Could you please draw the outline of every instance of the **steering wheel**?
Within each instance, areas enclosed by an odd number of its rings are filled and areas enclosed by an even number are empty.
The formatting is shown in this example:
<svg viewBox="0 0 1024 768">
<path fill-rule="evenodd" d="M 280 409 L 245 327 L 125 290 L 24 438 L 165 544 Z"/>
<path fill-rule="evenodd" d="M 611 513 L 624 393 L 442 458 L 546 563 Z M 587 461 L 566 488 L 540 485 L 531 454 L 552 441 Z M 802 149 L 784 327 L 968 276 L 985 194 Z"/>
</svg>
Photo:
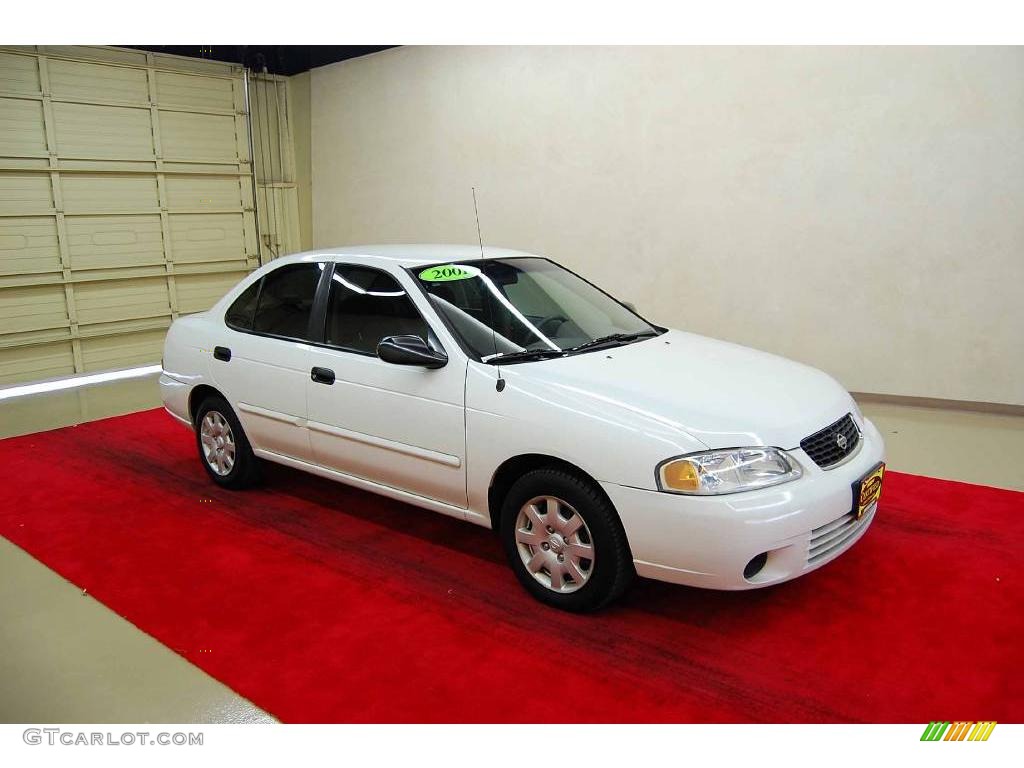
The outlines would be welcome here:
<svg viewBox="0 0 1024 768">
<path fill-rule="evenodd" d="M 546 336 L 550 336 L 554 334 L 563 323 L 569 321 L 565 316 L 554 315 L 545 318 L 540 322 L 536 326 L 539 331 Z M 554 324 L 551 328 L 547 326 Z"/>
</svg>

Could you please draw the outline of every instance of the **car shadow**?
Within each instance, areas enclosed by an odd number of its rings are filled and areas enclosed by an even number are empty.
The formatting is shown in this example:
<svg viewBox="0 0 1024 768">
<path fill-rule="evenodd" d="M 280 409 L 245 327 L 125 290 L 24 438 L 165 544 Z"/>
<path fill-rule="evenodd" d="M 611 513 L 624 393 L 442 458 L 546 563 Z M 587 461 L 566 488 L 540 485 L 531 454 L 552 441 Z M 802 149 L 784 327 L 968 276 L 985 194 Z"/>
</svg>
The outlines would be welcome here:
<svg viewBox="0 0 1024 768">
<path fill-rule="evenodd" d="M 508 568 L 504 552 L 495 532 L 453 517 L 437 513 L 282 465 L 267 464 L 261 491 L 285 496 L 384 528 L 398 535 L 412 537 L 432 548 L 443 548 L 492 565 Z M 733 592 L 703 589 L 638 578 L 624 597 L 601 611 L 602 616 L 636 611 L 655 614 L 665 619 L 675 619 L 687 623 L 711 623 L 727 614 L 746 611 L 776 600 L 778 587 Z M 349 536 L 344 529 L 332 533 L 321 528 L 296 530 L 293 519 L 286 527 L 291 535 L 306 535 L 312 543 L 329 546 L 341 544 Z M 246 515 L 266 523 L 265 515 L 256 509 Z M 280 515 L 275 513 L 270 516 L 281 523 Z M 509 583 L 514 580 L 509 569 Z M 529 605 L 539 605 L 530 600 Z"/>
</svg>

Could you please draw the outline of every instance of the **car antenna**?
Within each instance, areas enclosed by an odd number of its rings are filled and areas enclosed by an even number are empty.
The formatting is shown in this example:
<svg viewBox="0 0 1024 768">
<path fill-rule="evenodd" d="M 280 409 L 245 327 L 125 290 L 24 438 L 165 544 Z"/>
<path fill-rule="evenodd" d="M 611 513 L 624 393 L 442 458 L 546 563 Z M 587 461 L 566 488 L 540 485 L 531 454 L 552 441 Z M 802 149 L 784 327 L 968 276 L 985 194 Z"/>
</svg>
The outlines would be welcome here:
<svg viewBox="0 0 1024 768">
<path fill-rule="evenodd" d="M 500 365 L 497 360 L 498 354 L 496 338 L 496 332 L 494 326 L 494 316 L 492 311 L 491 316 L 491 321 L 492 341 L 495 353 L 495 365 L 497 372 L 496 390 L 500 392 L 504 390 L 506 382 L 501 376 Z M 484 260 L 484 252 L 475 187 L 472 187 L 472 192 L 475 216 L 481 260 Z"/>
</svg>

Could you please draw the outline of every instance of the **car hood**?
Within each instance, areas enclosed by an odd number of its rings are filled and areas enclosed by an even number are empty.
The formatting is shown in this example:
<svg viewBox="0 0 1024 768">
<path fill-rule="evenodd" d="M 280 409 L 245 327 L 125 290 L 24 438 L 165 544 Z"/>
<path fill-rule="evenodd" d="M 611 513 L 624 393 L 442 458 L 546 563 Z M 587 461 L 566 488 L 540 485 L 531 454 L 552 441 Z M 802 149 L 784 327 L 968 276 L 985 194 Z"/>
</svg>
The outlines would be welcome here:
<svg viewBox="0 0 1024 768">
<path fill-rule="evenodd" d="M 560 391 L 577 402 L 590 400 L 597 410 L 606 411 L 609 406 L 634 413 L 640 420 L 682 430 L 709 448 L 767 445 L 788 449 L 797 447 L 802 439 L 837 420 L 854 408 L 851 396 L 832 378 L 819 370 L 768 353 L 682 331 L 671 330 L 661 336 L 618 347 L 549 360 L 503 367 L 503 371 L 515 371 L 516 384 Z"/>
</svg>

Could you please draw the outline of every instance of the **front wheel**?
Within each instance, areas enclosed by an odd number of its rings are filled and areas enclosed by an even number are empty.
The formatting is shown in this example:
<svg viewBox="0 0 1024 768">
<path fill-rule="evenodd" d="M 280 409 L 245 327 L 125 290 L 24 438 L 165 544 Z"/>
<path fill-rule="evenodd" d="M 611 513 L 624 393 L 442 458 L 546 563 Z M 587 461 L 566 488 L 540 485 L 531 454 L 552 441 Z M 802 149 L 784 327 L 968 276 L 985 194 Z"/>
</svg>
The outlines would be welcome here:
<svg viewBox="0 0 1024 768">
<path fill-rule="evenodd" d="M 539 469 L 527 473 L 512 486 L 504 501 L 500 522 L 502 542 L 509 562 L 521 584 L 537 599 L 556 608 L 576 612 L 594 611 L 612 601 L 625 591 L 635 574 L 629 549 L 621 523 L 612 505 L 594 484 L 578 476 L 559 469 Z"/>
</svg>

